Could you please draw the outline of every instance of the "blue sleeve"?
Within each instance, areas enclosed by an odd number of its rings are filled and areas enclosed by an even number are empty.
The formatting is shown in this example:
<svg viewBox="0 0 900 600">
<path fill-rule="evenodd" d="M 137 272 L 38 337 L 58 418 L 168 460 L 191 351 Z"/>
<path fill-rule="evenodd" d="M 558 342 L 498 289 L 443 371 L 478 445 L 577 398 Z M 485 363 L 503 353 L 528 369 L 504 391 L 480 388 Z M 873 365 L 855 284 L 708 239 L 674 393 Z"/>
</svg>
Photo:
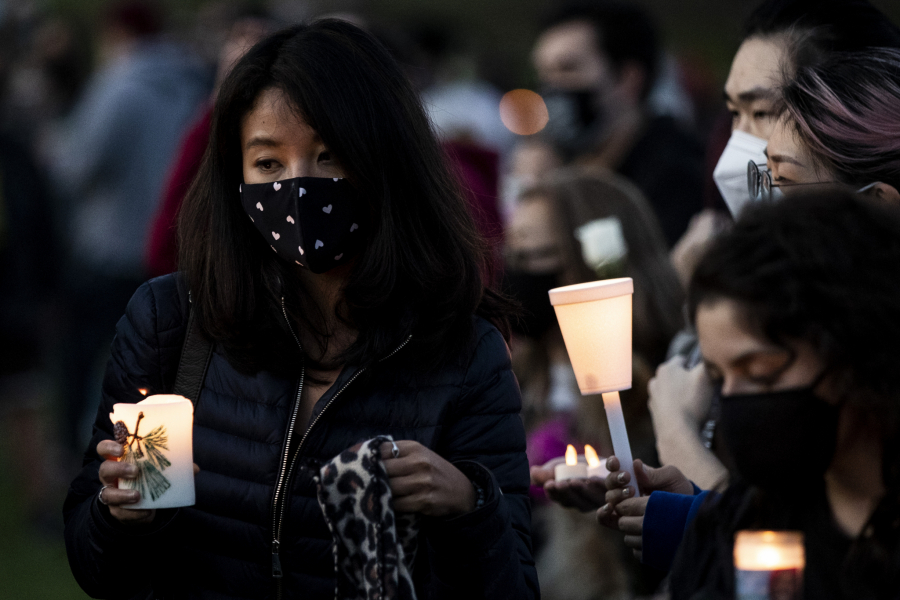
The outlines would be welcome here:
<svg viewBox="0 0 900 600">
<path fill-rule="evenodd" d="M 656 491 L 652 492 L 645 510 L 642 534 L 642 562 L 661 571 L 669 570 L 685 530 L 710 492 L 698 490 L 695 485 L 695 496 Z"/>
</svg>

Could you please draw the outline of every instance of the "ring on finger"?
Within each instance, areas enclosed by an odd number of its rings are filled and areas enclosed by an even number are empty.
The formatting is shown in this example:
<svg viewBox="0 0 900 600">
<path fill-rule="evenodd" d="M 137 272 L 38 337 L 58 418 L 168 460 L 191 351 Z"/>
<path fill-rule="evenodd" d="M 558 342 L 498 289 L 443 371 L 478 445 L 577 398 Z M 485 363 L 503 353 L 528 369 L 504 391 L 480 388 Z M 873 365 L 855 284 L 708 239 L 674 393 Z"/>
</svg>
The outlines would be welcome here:
<svg viewBox="0 0 900 600">
<path fill-rule="evenodd" d="M 111 486 L 109 485 L 105 485 L 103 486 L 102 486 L 98 494 L 98 499 L 101 504 L 109 506 L 108 505 L 108 503 L 104 500 L 103 495 L 104 490 Z"/>
<path fill-rule="evenodd" d="M 392 447 L 391 451 L 393 459 L 394 458 L 399 458 L 400 454 L 400 451 L 398 447 L 394 441 L 391 441 Z"/>
</svg>

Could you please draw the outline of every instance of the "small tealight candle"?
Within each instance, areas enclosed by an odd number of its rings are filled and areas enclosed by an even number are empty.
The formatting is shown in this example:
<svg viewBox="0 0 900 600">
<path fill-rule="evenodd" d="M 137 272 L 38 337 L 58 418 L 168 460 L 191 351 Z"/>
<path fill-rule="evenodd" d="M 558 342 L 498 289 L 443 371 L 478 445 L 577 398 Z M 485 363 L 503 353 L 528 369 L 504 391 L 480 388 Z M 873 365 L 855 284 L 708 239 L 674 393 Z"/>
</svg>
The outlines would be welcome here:
<svg viewBox="0 0 900 600">
<path fill-rule="evenodd" d="M 735 580 L 736 600 L 800 600 L 802 596 L 802 584 L 805 559 L 802 533 L 790 531 L 739 531 L 736 537 L 734 548 Z"/>
<path fill-rule="evenodd" d="M 560 481 L 570 479 L 587 478 L 587 464 L 579 462 L 577 452 L 572 444 L 568 444 L 565 456 L 565 464 L 556 465 L 555 470 L 555 480 Z"/>
<path fill-rule="evenodd" d="M 606 459 L 600 459 L 596 451 L 591 445 L 585 445 L 585 456 L 587 463 L 587 477 L 594 477 L 605 478 L 609 473 L 606 467 Z"/>
</svg>

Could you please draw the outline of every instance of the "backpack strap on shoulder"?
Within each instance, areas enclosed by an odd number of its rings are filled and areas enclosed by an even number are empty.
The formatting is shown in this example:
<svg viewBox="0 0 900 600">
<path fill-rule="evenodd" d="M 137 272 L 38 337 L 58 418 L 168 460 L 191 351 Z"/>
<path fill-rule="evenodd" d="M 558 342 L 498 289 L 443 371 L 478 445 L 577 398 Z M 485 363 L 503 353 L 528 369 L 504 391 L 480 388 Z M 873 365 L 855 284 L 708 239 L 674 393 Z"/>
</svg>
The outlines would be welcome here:
<svg viewBox="0 0 900 600">
<path fill-rule="evenodd" d="M 189 313 L 187 329 L 174 386 L 173 393 L 190 399 L 196 408 L 204 379 L 212 356 L 213 344 L 203 335 L 195 318 L 195 313 L 191 308 L 190 293 L 188 308 Z"/>
</svg>

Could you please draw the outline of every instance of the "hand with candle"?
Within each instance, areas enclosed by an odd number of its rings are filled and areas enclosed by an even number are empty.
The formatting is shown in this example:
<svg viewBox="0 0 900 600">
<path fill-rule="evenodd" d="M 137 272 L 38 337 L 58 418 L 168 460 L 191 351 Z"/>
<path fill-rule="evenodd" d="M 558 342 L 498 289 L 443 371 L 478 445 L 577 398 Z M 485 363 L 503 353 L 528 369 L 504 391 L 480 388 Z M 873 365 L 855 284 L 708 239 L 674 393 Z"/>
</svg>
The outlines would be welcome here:
<svg viewBox="0 0 900 600">
<path fill-rule="evenodd" d="M 134 490 L 118 489 L 118 479 L 133 479 L 137 474 L 137 466 L 117 460 L 124 455 L 124 446 L 113 440 L 105 440 L 98 443 L 96 450 L 98 455 L 106 460 L 99 466 L 99 478 L 102 486 L 107 486 L 102 491 L 102 500 L 109 508 L 110 515 L 119 521 L 125 523 L 144 524 L 152 522 L 156 515 L 156 510 L 138 510 L 122 508 L 122 505 L 134 504 L 140 500 L 140 491 Z"/>
<path fill-rule="evenodd" d="M 596 511 L 605 501 L 606 486 L 603 478 L 591 475 L 591 466 L 588 462 L 583 474 L 575 478 L 559 479 L 556 474 L 557 467 L 561 465 L 565 466 L 565 457 L 558 457 L 540 466 L 531 467 L 531 479 L 533 485 L 538 485 L 543 487 L 549 499 L 567 508 L 575 508 L 583 512 Z M 583 463 L 578 464 L 583 467 Z"/>
<path fill-rule="evenodd" d="M 124 523 L 145 524 L 150 523 L 155 519 L 156 510 L 126 509 L 122 506 L 134 504 L 141 499 L 139 490 L 118 489 L 118 479 L 134 479 L 137 474 L 137 466 L 119 460 L 124 456 L 124 446 L 113 440 L 103 440 L 96 447 L 97 454 L 105 459 L 99 468 L 99 478 L 102 486 L 108 486 L 102 491 L 103 501 L 109 508 L 110 515 L 119 521 Z M 195 475 L 201 470 L 195 462 L 192 469 Z"/>
<path fill-rule="evenodd" d="M 634 470 L 640 487 L 645 496 L 634 498 L 634 487 L 630 485 L 630 473 L 619 469 L 619 460 L 614 455 L 607 459 L 607 467 L 611 470 L 605 481 L 608 490 L 605 497 L 606 502 L 597 512 L 598 522 L 607 527 L 620 531 L 625 534 L 624 543 L 631 548 L 637 558 L 641 559 L 643 532 L 643 519 L 650 493 L 654 491 L 663 491 L 688 495 L 693 495 L 694 489 L 690 481 L 674 466 L 666 466 L 659 468 L 647 467 L 640 459 L 634 460 Z"/>
</svg>

